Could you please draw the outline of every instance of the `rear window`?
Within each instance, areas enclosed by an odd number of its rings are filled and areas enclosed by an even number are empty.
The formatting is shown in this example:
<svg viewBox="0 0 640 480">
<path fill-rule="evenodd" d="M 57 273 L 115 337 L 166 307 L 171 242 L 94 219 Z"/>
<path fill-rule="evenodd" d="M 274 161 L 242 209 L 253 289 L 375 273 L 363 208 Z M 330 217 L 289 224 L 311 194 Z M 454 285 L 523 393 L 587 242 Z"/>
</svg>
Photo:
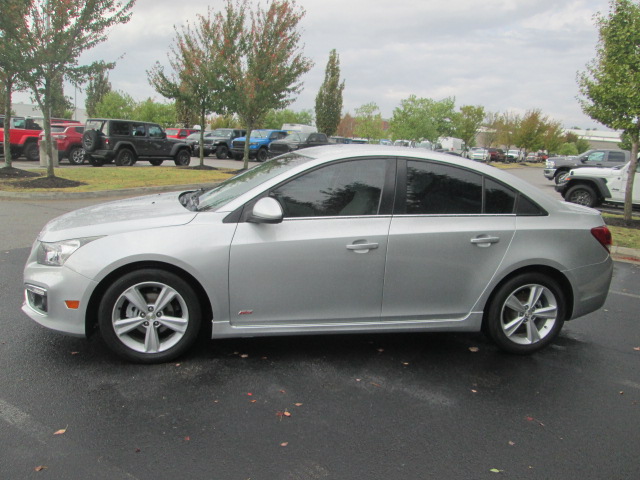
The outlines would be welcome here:
<svg viewBox="0 0 640 480">
<path fill-rule="evenodd" d="M 607 159 L 611 162 L 621 162 L 619 163 L 625 162 L 626 158 L 625 157 L 624 152 L 620 151 L 621 152 L 615 152 L 615 151 L 609 153 L 609 158 Z"/>
</svg>

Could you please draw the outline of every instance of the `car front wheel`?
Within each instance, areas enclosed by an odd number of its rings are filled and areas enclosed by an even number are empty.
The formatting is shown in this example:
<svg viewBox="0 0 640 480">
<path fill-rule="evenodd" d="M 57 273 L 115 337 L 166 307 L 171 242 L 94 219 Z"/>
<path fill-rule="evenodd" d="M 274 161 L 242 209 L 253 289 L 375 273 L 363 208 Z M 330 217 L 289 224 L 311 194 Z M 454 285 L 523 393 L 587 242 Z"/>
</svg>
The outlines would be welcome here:
<svg viewBox="0 0 640 480">
<path fill-rule="evenodd" d="M 176 166 L 188 166 L 190 163 L 191 157 L 187 149 L 181 149 L 176 155 L 174 161 L 174 162 Z"/>
<path fill-rule="evenodd" d="M 557 185 L 562 183 L 565 182 L 566 178 L 569 174 L 569 171 L 561 171 L 557 173 L 554 179 L 554 180 Z"/>
<path fill-rule="evenodd" d="M 172 360 L 186 352 L 196 341 L 201 326 L 201 311 L 198 299 L 194 291 L 187 282 L 175 274 L 159 269 L 148 268 L 128 273 L 117 280 L 107 289 L 99 304 L 98 321 L 101 333 L 108 347 L 118 355 L 127 360 L 139 363 L 159 363 Z"/>
<path fill-rule="evenodd" d="M 257 152 L 256 159 L 259 162 L 265 162 L 268 158 L 268 153 L 266 149 L 262 148 Z"/>
<path fill-rule="evenodd" d="M 575 185 L 568 190 L 565 196 L 565 200 L 569 202 L 589 207 L 593 207 L 597 206 L 598 202 L 594 189 L 587 185 Z"/>
<path fill-rule="evenodd" d="M 565 316 L 565 296 L 556 281 L 546 275 L 538 273 L 526 273 L 515 276 L 499 287 L 492 299 L 488 308 L 485 313 L 484 329 L 499 347 L 508 352 L 518 354 L 527 354 L 535 352 L 543 348 L 553 341 L 560 331 L 563 325 Z"/>
<path fill-rule="evenodd" d="M 219 159 L 226 159 L 228 156 L 229 151 L 227 146 L 225 145 L 219 145 L 216 149 L 216 157 Z"/>
</svg>

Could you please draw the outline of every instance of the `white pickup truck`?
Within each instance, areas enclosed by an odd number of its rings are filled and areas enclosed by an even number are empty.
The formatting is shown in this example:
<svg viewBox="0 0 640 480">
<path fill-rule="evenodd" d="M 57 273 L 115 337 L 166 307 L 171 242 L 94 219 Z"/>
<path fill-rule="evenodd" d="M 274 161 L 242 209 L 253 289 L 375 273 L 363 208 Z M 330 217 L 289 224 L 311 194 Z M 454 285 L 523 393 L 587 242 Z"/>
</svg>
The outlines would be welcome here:
<svg viewBox="0 0 640 480">
<path fill-rule="evenodd" d="M 630 162 L 622 166 L 610 168 L 581 168 L 572 170 L 562 183 L 556 185 L 556 190 L 561 193 L 566 201 L 595 208 L 603 203 L 624 204 L 625 194 Z M 640 205 L 640 163 L 638 163 L 634 176 L 633 197 L 631 202 L 635 205 Z"/>
</svg>

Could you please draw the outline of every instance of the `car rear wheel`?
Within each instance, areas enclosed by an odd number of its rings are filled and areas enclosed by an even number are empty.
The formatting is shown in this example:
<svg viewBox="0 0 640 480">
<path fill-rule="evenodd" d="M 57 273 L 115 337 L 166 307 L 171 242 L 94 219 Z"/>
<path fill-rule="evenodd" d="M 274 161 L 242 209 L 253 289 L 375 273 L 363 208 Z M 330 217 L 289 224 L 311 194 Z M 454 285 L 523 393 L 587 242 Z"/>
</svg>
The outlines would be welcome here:
<svg viewBox="0 0 640 480">
<path fill-rule="evenodd" d="M 190 163 L 191 157 L 187 149 L 180 149 L 182 150 L 178 151 L 175 157 L 174 162 L 176 166 L 188 166 Z"/>
<path fill-rule="evenodd" d="M 76 146 L 71 148 L 68 155 L 69 163 L 75 165 L 82 165 L 85 160 L 85 153 L 82 147 Z"/>
<path fill-rule="evenodd" d="M 136 163 L 136 158 L 134 152 L 128 148 L 124 148 L 119 150 L 115 158 L 115 164 L 118 166 L 132 166 Z"/>
<path fill-rule="evenodd" d="M 150 268 L 131 272 L 118 279 L 107 289 L 100 302 L 98 313 L 98 321 L 101 333 L 108 347 L 124 359 L 140 363 L 160 363 L 174 359 L 187 351 L 197 339 L 201 323 L 201 311 L 197 296 L 188 283 L 175 274 L 159 269 Z"/>
<path fill-rule="evenodd" d="M 228 156 L 229 151 L 227 146 L 225 145 L 218 145 L 216 149 L 216 157 L 219 159 L 226 159 Z"/>
<path fill-rule="evenodd" d="M 512 278 L 499 287 L 492 299 L 488 308 L 485 313 L 484 324 L 484 329 L 496 344 L 502 349 L 508 352 L 518 354 L 527 354 L 535 352 L 543 348 L 553 341 L 563 326 L 565 314 L 565 296 L 556 281 L 546 275 L 538 273 L 525 273 Z"/>
<path fill-rule="evenodd" d="M 598 200 L 595 191 L 590 186 L 586 185 L 576 185 L 568 189 L 565 198 L 566 201 L 589 207 L 593 207 L 597 206 Z"/>
</svg>

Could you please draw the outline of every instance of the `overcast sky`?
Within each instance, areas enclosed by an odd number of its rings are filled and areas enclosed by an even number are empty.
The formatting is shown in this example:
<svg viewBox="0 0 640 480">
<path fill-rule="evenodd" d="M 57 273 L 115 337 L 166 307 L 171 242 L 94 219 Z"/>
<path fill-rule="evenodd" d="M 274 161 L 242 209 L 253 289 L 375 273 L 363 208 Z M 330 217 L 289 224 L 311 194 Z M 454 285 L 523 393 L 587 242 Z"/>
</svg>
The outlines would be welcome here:
<svg viewBox="0 0 640 480">
<path fill-rule="evenodd" d="M 351 112 L 365 103 L 376 102 L 384 118 L 390 118 L 401 100 L 411 95 L 439 100 L 450 96 L 455 97 L 457 107 L 468 104 L 484 106 L 487 111 L 523 113 L 527 110 L 537 108 L 567 127 L 605 128 L 583 114 L 576 98 L 578 94 L 576 76 L 594 56 L 598 36 L 593 17 L 596 12 L 608 13 L 608 0 L 298 0 L 307 13 L 300 25 L 305 55 L 313 60 L 315 66 L 303 77 L 304 89 L 290 109 L 314 109 L 315 96 L 323 79 L 329 51 L 335 47 L 340 57 L 341 76 L 346 82 L 343 113 Z M 220 11 L 223 0 L 137 0 L 130 23 L 112 28 L 108 41 L 92 50 L 82 58 L 87 61 L 98 59 L 117 62 L 117 67 L 109 74 L 113 89 L 126 92 L 139 101 L 149 97 L 164 101 L 149 85 L 146 72 L 158 61 L 167 66 L 167 52 L 174 39 L 174 26 L 180 27 L 198 14 L 206 14 L 207 6 Z M 77 91 L 78 108 L 83 106 L 84 95 Z M 73 88 L 65 92 L 73 97 Z"/>
</svg>

